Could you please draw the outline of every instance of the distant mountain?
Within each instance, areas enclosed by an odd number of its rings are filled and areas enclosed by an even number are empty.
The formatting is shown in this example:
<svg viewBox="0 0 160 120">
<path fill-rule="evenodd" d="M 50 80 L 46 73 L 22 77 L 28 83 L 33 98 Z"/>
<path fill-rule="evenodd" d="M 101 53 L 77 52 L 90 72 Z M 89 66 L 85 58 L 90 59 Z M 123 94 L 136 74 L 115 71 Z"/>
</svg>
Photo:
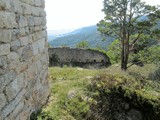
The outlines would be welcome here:
<svg viewBox="0 0 160 120">
<path fill-rule="evenodd" d="M 74 32 L 74 29 L 68 29 L 66 30 L 50 30 L 46 31 L 48 32 L 48 41 L 50 41 L 59 37 L 67 36 L 69 32 L 70 34 L 73 30 Z"/>
<path fill-rule="evenodd" d="M 100 34 L 101 33 L 97 31 L 97 26 L 95 25 L 92 26 L 80 28 L 65 34 L 61 34 L 57 36 L 51 40 L 49 40 L 50 45 L 54 47 L 56 47 L 65 46 L 63 45 L 70 47 L 76 47 L 76 44 L 82 41 L 86 41 L 88 42 L 90 47 L 100 47 L 105 48 L 113 42 L 114 38 L 107 36 L 109 37 L 105 37 Z M 106 39 L 105 41 L 101 41 L 105 38 Z"/>
</svg>

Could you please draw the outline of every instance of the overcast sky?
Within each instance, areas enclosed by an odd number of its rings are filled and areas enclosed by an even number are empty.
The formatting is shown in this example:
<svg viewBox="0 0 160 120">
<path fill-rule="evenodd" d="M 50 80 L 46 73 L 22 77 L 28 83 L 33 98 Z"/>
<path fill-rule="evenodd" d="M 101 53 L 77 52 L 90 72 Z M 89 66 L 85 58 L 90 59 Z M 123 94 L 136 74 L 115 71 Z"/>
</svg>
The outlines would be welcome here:
<svg viewBox="0 0 160 120">
<path fill-rule="evenodd" d="M 102 7 L 103 9 L 103 5 L 102 1 L 104 0 L 45 0 L 46 2 L 46 9 L 45 7 L 47 14 L 47 26 L 48 30 L 62 30 L 73 29 L 97 24 L 104 16 L 103 12 L 101 12 Z M 158 0 L 142 0 L 149 4 L 155 5 L 159 4 L 160 6 L 160 1 Z"/>
</svg>

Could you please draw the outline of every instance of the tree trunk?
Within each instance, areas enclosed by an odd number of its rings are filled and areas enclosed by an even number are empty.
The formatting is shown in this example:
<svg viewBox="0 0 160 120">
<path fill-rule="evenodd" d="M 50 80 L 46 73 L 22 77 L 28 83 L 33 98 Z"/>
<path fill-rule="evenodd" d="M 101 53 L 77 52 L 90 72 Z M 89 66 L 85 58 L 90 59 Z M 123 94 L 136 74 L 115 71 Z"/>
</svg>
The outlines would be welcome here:
<svg viewBox="0 0 160 120">
<path fill-rule="evenodd" d="M 121 62 L 121 69 L 125 71 L 127 70 L 128 59 L 129 55 L 129 41 L 127 39 L 123 39 L 125 40 L 122 40 L 122 49 Z"/>
</svg>

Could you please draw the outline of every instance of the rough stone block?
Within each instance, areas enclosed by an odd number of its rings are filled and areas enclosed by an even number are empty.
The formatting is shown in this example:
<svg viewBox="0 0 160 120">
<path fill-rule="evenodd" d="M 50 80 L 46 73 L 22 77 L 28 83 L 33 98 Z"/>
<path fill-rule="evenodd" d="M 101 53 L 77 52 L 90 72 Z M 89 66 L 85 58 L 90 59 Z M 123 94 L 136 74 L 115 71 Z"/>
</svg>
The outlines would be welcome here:
<svg viewBox="0 0 160 120">
<path fill-rule="evenodd" d="M 0 10 L 10 10 L 11 8 L 10 0 L 0 0 Z"/>
<path fill-rule="evenodd" d="M 21 5 L 21 2 L 18 0 L 12 0 L 10 1 L 12 8 L 12 10 L 17 13 L 22 14 L 22 9 L 23 9 Z"/>
<path fill-rule="evenodd" d="M 25 27 L 21 28 L 19 30 L 19 37 L 22 37 L 28 35 L 26 32 L 26 31 Z"/>
<path fill-rule="evenodd" d="M 42 21 L 42 25 L 45 26 L 46 24 L 46 18 L 44 17 Z"/>
<path fill-rule="evenodd" d="M 20 5 L 22 6 L 22 10 L 24 15 L 31 15 L 32 12 L 31 7 L 32 9 L 31 5 L 23 3 Z"/>
<path fill-rule="evenodd" d="M 43 17 L 34 17 L 35 24 L 36 26 L 40 26 L 41 25 L 43 21 Z"/>
<path fill-rule="evenodd" d="M 24 3 L 31 4 L 29 5 L 34 5 L 34 0 L 18 0 Z"/>
<path fill-rule="evenodd" d="M 46 12 L 41 8 L 39 10 L 39 16 L 41 17 L 45 17 L 46 16 Z"/>
<path fill-rule="evenodd" d="M 25 17 L 21 15 L 18 17 L 18 23 L 20 28 L 23 27 L 24 27 L 28 26 L 28 22 L 26 18 L 27 17 Z"/>
<path fill-rule="evenodd" d="M 12 41 L 16 40 L 20 35 L 20 29 L 16 28 L 18 29 L 12 29 Z"/>
<path fill-rule="evenodd" d="M 35 32 L 41 31 L 42 29 L 42 27 L 40 26 L 35 26 Z"/>
<path fill-rule="evenodd" d="M 13 52 L 12 52 L 7 56 L 8 58 L 8 62 L 9 60 L 8 66 L 9 64 L 9 69 L 15 69 L 20 63 L 19 59 L 19 55 L 17 53 Z"/>
<path fill-rule="evenodd" d="M 8 43 L 11 42 L 12 37 L 11 39 L 12 36 L 12 34 L 11 30 L 8 30 L 0 29 L 0 42 L 4 43 Z"/>
<path fill-rule="evenodd" d="M 0 56 L 0 75 L 2 75 L 6 73 L 8 69 L 7 70 L 8 64 L 7 57 L 5 56 Z"/>
<path fill-rule="evenodd" d="M 15 97 L 20 91 L 24 86 L 24 74 L 21 73 L 21 74 L 17 76 L 17 78 L 8 85 L 7 85 L 5 90 L 6 92 L 7 97 L 9 101 L 12 101 Z"/>
<path fill-rule="evenodd" d="M 29 41 L 29 37 L 27 36 L 23 37 L 21 37 L 20 40 L 21 46 L 25 46 L 28 45 Z"/>
<path fill-rule="evenodd" d="M 24 108 L 22 107 L 24 107 L 24 103 L 22 102 L 20 102 L 15 108 L 13 112 L 9 115 L 9 119 L 11 120 L 15 120 L 17 116 Z"/>
<path fill-rule="evenodd" d="M 39 47 L 39 51 L 40 53 L 44 51 L 45 45 L 45 39 L 40 39 L 38 42 Z"/>
<path fill-rule="evenodd" d="M 20 48 L 20 44 L 21 45 L 19 40 L 14 40 L 16 41 L 12 41 L 11 44 L 11 51 L 16 51 Z"/>
<path fill-rule="evenodd" d="M 10 53 L 10 45 L 8 44 L 3 44 L 1 45 L 0 46 L 0 55 L 6 55 Z"/>
<path fill-rule="evenodd" d="M 43 4 L 41 2 L 43 1 L 39 0 L 35 0 L 35 6 L 41 7 L 40 6 Z"/>
<path fill-rule="evenodd" d="M 35 25 L 34 17 L 28 17 L 28 26 L 31 27 Z"/>
<path fill-rule="evenodd" d="M 7 103 L 5 95 L 2 93 L 0 93 L 0 112 L 1 110 L 6 104 Z"/>
<path fill-rule="evenodd" d="M 42 33 L 40 30 L 39 32 L 35 32 L 33 35 L 33 41 L 36 41 L 42 38 L 43 38 Z"/>
<path fill-rule="evenodd" d="M 22 50 L 21 53 L 20 61 L 23 62 L 27 60 L 28 59 L 33 56 L 33 50 L 31 46 L 29 45 L 25 46 L 25 47 L 20 50 Z"/>
<path fill-rule="evenodd" d="M 0 24 L 0 28 L 17 28 L 17 25 L 15 15 L 14 13 L 10 12 L 1 11 L 0 14 L 0 22 L 1 20 Z"/>
<path fill-rule="evenodd" d="M 6 106 L 5 107 L 2 111 L 2 113 L 6 119 L 7 115 L 9 115 L 12 111 L 13 113 L 13 111 L 18 104 L 22 101 L 23 95 L 24 95 L 26 91 L 24 90 L 23 90 L 16 96 L 17 97 Z"/>
<path fill-rule="evenodd" d="M 39 9 L 41 8 L 37 7 L 34 7 L 33 5 L 32 10 L 32 15 L 35 16 L 40 16 L 40 10 Z"/>
<path fill-rule="evenodd" d="M 10 83 L 10 82 L 16 78 L 16 73 L 13 71 L 9 71 L 4 75 L 0 75 L 0 92 L 2 92 L 3 91 L 5 86 Z"/>
<path fill-rule="evenodd" d="M 44 8 L 45 8 L 45 0 L 41 0 L 41 7 Z"/>
<path fill-rule="evenodd" d="M 33 55 L 35 55 L 39 53 L 39 46 L 37 41 L 32 44 L 33 51 Z"/>
</svg>

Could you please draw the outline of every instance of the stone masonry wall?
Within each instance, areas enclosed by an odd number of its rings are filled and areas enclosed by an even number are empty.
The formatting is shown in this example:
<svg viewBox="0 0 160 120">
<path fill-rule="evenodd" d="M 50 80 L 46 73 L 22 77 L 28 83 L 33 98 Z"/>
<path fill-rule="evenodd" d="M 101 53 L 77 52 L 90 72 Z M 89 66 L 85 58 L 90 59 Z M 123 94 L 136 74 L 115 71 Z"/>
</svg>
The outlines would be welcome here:
<svg viewBox="0 0 160 120">
<path fill-rule="evenodd" d="M 30 115 L 34 112 L 38 110 L 41 106 L 45 104 L 49 94 L 49 90 L 47 78 L 48 74 L 48 54 L 47 43 L 46 20 L 46 14 L 44 10 L 44 0 L 0 0 L 0 120 L 26 120 L 30 119 Z"/>
<path fill-rule="evenodd" d="M 109 67 L 107 66 L 111 65 L 109 57 L 105 54 L 96 50 L 86 49 L 72 48 L 65 47 L 61 48 L 49 48 L 49 65 L 52 66 L 65 66 L 63 65 L 72 66 L 76 66 L 86 68 L 100 68 Z"/>
</svg>

